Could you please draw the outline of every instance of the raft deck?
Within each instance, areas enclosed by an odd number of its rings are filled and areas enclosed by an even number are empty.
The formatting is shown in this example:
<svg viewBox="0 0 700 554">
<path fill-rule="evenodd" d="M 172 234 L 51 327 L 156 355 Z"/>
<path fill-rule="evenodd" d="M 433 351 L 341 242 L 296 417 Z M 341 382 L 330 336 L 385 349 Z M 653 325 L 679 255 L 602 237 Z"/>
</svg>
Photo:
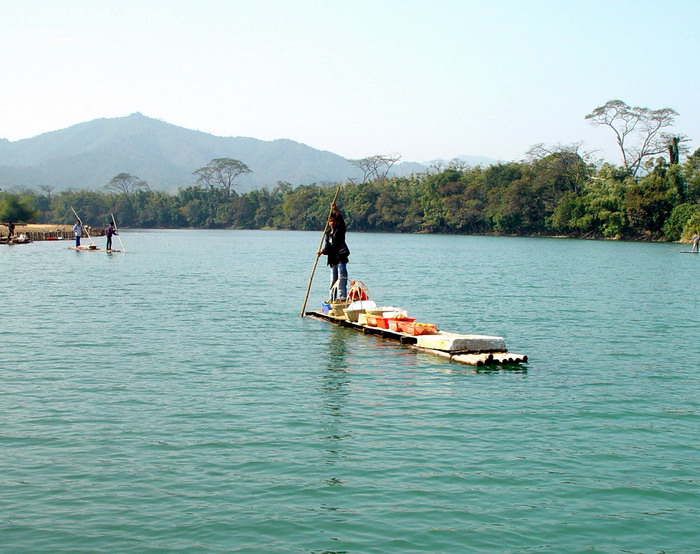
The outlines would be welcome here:
<svg viewBox="0 0 700 554">
<path fill-rule="evenodd" d="M 70 247 L 67 249 L 78 251 L 101 252 L 110 252 L 119 253 L 123 251 L 116 249 L 108 249 L 110 250 L 104 249 L 94 248 L 87 246 L 82 246 L 78 247 L 72 246 L 74 247 Z"/>
<path fill-rule="evenodd" d="M 396 331 L 365 325 L 350 321 L 344 316 L 335 316 L 319 311 L 306 311 L 305 316 L 331 323 L 367 334 L 375 335 L 388 340 L 392 340 L 415 349 L 443 357 L 458 363 L 474 366 L 517 364 L 527 363 L 528 359 L 527 355 L 508 353 L 503 337 L 497 337 L 478 335 L 468 335 L 449 333 L 440 331 L 436 334 L 416 336 Z"/>
</svg>

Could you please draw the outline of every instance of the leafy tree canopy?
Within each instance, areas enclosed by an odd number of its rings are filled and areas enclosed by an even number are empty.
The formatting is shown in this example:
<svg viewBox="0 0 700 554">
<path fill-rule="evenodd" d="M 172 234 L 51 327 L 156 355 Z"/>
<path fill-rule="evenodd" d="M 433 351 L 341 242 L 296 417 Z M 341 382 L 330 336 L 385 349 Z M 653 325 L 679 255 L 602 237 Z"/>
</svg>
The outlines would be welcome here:
<svg viewBox="0 0 700 554">
<path fill-rule="evenodd" d="M 39 215 L 38 210 L 34 209 L 32 205 L 33 199 L 29 196 L 24 197 L 20 195 L 5 193 L 0 196 L 0 221 L 17 223 L 18 222 L 30 223 L 35 222 Z"/>
</svg>

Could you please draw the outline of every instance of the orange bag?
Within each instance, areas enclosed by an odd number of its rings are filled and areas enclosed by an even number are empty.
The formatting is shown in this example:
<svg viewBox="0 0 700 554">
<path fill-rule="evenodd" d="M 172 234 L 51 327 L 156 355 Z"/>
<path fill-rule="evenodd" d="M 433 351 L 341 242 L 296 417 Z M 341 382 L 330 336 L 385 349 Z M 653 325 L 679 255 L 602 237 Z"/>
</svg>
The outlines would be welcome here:
<svg viewBox="0 0 700 554">
<path fill-rule="evenodd" d="M 369 300 L 370 296 L 369 291 L 364 282 L 360 281 L 351 281 L 350 285 L 350 289 L 348 293 L 348 301 L 362 301 Z"/>
</svg>

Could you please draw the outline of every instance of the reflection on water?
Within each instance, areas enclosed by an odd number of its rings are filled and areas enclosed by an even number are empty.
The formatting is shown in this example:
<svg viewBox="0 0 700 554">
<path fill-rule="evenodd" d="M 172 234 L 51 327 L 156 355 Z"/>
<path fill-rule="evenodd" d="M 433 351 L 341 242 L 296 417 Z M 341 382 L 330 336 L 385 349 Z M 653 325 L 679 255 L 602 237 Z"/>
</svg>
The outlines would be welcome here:
<svg viewBox="0 0 700 554">
<path fill-rule="evenodd" d="M 321 390 L 323 398 L 324 415 L 326 419 L 325 428 L 328 432 L 323 439 L 330 442 L 327 446 L 328 452 L 335 456 L 341 454 L 338 442 L 351 436 L 351 434 L 344 432 L 342 427 L 344 412 L 349 394 L 350 376 L 348 365 L 348 335 L 340 329 L 331 328 L 329 334 L 326 369 L 322 376 Z"/>
<path fill-rule="evenodd" d="M 343 408 L 348 391 L 349 378 L 348 369 L 348 349 L 347 334 L 340 329 L 330 328 L 328 348 L 326 371 L 323 376 L 322 388 L 325 400 L 324 405 L 328 414 L 334 417 L 341 417 Z"/>
<path fill-rule="evenodd" d="M 341 373 L 348 369 L 347 359 L 348 353 L 348 333 L 342 329 L 335 326 L 331 326 L 329 335 L 328 360 L 328 369 L 332 371 L 340 370 Z"/>
<path fill-rule="evenodd" d="M 346 456 L 343 445 L 343 441 L 352 437 L 352 433 L 344 429 L 344 413 L 350 393 L 350 375 L 348 361 L 349 350 L 347 334 L 340 329 L 333 328 L 329 330 L 326 368 L 322 374 L 321 393 L 323 400 L 323 409 L 322 417 L 324 421 L 322 439 L 326 453 L 325 460 L 326 465 L 335 467 L 334 472 L 342 468 L 342 462 Z M 323 481 L 329 488 L 342 489 L 345 483 L 341 477 L 334 474 L 326 475 Z M 340 507 L 333 504 L 326 503 L 321 506 L 324 510 L 331 512 L 343 511 Z"/>
</svg>

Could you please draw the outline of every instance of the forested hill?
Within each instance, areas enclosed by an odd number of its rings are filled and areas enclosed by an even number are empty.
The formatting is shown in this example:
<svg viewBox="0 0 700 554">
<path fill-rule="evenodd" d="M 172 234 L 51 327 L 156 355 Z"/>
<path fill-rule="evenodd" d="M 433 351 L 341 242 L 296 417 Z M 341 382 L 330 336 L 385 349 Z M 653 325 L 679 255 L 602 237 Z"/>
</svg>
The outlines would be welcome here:
<svg viewBox="0 0 700 554">
<path fill-rule="evenodd" d="M 51 186 L 60 191 L 66 189 L 99 189 L 119 173 L 128 173 L 148 182 L 151 189 L 171 191 L 194 183 L 193 172 L 215 158 L 231 158 L 241 160 L 252 170 L 252 174 L 241 177 L 238 189 L 242 192 L 283 181 L 296 185 L 314 182 L 340 181 L 359 176 L 360 171 L 341 156 L 286 139 L 267 141 L 244 137 L 221 137 L 180 127 L 136 113 L 126 117 L 94 120 L 16 142 L 0 141 L 0 184 L 1 188 Z"/>
<path fill-rule="evenodd" d="M 350 178 L 362 179 L 362 171 L 342 156 L 287 139 L 268 141 L 245 137 L 221 137 L 181 127 L 136 113 L 126 117 L 93 120 L 31 138 L 12 142 L 0 138 L 0 189 L 51 187 L 57 191 L 69 189 L 100 189 L 119 173 L 128 173 L 146 181 L 151 189 L 172 192 L 195 183 L 193 172 L 216 158 L 230 158 L 243 161 L 253 172 L 241 177 L 236 188 L 241 193 L 263 187 L 273 187 L 279 182 L 301 185 L 314 183 L 345 182 Z M 394 167 L 393 175 L 404 175 L 425 170 L 426 166 L 416 163 L 398 163 Z"/>
</svg>

